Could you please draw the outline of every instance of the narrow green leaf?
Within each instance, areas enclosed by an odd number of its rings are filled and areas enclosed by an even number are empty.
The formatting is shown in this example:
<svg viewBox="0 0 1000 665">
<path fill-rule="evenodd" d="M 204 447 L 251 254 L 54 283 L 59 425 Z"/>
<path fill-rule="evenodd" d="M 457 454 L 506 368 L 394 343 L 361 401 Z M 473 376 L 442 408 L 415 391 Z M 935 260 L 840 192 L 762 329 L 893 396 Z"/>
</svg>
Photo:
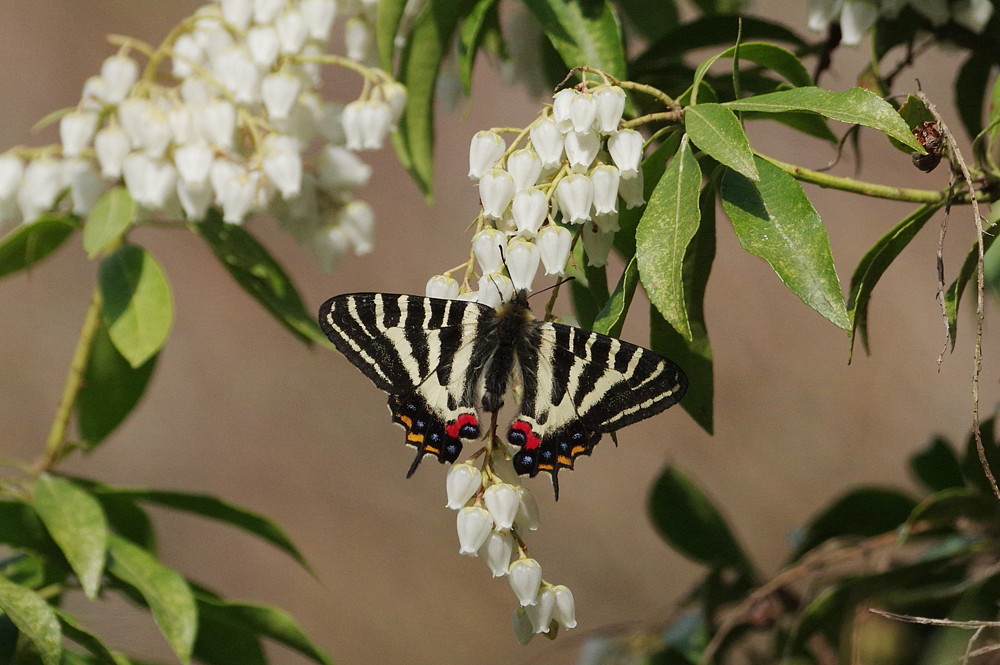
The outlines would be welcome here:
<svg viewBox="0 0 1000 665">
<path fill-rule="evenodd" d="M 476 0 L 476 4 L 462 22 L 459 34 L 457 57 L 458 57 L 460 77 L 465 95 L 471 94 L 472 73 L 476 57 L 486 31 L 485 28 L 490 21 L 496 21 L 498 0 Z"/>
<path fill-rule="evenodd" d="M 755 157 L 761 180 L 756 183 L 728 169 L 723 178 L 721 189 L 723 206 L 732 223 L 741 244 L 745 250 L 766 260 L 787 287 L 809 306 L 839 327 L 849 331 L 850 325 L 833 260 L 826 231 L 819 216 L 800 186 L 792 177 L 766 160 Z"/>
<path fill-rule="evenodd" d="M 83 245 L 88 254 L 92 258 L 118 241 L 133 222 L 137 206 L 125 186 L 117 186 L 105 192 L 93 207 L 87 217 L 83 232 Z"/>
<path fill-rule="evenodd" d="M 21 501 L 11 500 L 0 500 L 0 542 L 13 548 L 26 550 L 43 555 L 47 558 L 59 560 L 60 554 L 59 549 L 30 505 Z"/>
<path fill-rule="evenodd" d="M 698 562 L 715 567 L 731 567 L 741 571 L 751 571 L 752 566 L 731 531 L 725 519 L 707 496 L 690 479 L 675 468 L 667 466 L 653 486 L 649 502 L 651 520 L 662 537 L 673 547 L 686 556 Z"/>
<path fill-rule="evenodd" d="M 123 422 L 141 398 L 156 365 L 158 354 L 154 355 L 138 367 L 133 367 L 113 344 L 106 328 L 102 324 L 94 335 L 83 376 L 83 381 L 76 404 L 79 430 L 87 450 L 92 450 Z"/>
<path fill-rule="evenodd" d="M 405 10 L 406 0 L 378 0 L 378 6 L 375 33 L 377 46 L 383 71 L 394 72 L 395 39 Z"/>
<path fill-rule="evenodd" d="M 712 65 L 720 59 L 737 57 L 741 60 L 749 61 L 771 70 L 782 76 L 791 84 L 798 87 L 807 87 L 813 85 L 813 81 L 807 70 L 795 54 L 787 50 L 772 44 L 757 42 L 746 42 L 729 48 L 701 62 L 695 71 L 692 81 L 692 105 L 696 104 L 697 96 L 697 91 Z M 760 96 L 748 98 L 756 99 Z"/>
<path fill-rule="evenodd" d="M 766 120 L 780 123 L 797 131 L 835 145 L 839 144 L 840 138 L 830 129 L 826 119 L 814 114 L 799 112 L 787 112 L 765 113 L 743 112 L 742 117 L 745 122 L 760 120 Z"/>
<path fill-rule="evenodd" d="M 970 139 L 976 137 L 983 128 L 983 115 L 984 99 L 989 92 L 994 64 L 988 54 L 973 51 L 960 68 L 954 82 L 954 98 L 961 122 Z"/>
<path fill-rule="evenodd" d="M 879 131 L 918 152 L 925 152 L 912 134 L 904 121 L 893 107 L 872 92 L 859 88 L 853 88 L 837 93 L 816 87 L 801 87 L 738 100 L 725 102 L 725 106 L 735 111 L 779 112 L 796 111 L 809 111 L 844 123 L 863 125 Z"/>
<path fill-rule="evenodd" d="M 942 489 L 927 497 L 916 506 L 908 517 L 906 527 L 910 529 L 922 522 L 929 523 L 952 529 L 956 528 L 956 522 L 960 520 L 975 522 L 991 523 L 996 520 L 1000 507 L 993 496 L 965 486 L 958 486 Z"/>
<path fill-rule="evenodd" d="M 281 528 L 272 521 L 256 513 L 209 495 L 135 488 L 118 488 L 92 483 L 92 491 L 100 498 L 111 497 L 139 502 L 150 503 L 220 521 L 253 534 L 287 553 L 309 571 L 309 566 L 305 559 Z"/>
<path fill-rule="evenodd" d="M 153 256 L 140 247 L 128 245 L 120 248 L 102 262 L 99 272 L 99 282 L 103 304 L 102 319 L 111 340 L 121 354 L 134 369 L 140 367 L 156 354 L 166 341 L 172 322 L 173 309 L 169 285 L 165 275 Z"/>
<path fill-rule="evenodd" d="M 854 489 L 839 498 L 826 508 L 809 523 L 791 560 L 797 560 L 804 554 L 831 538 L 846 536 L 871 537 L 890 531 L 904 524 L 917 504 L 911 497 L 897 490 L 875 487 Z"/>
<path fill-rule="evenodd" d="M 959 306 L 963 295 L 970 281 L 976 273 L 978 262 L 978 243 L 973 243 L 963 263 L 958 275 L 945 292 L 944 300 L 948 323 L 948 330 L 952 349 L 954 347 L 957 337 L 957 318 Z M 983 241 L 984 255 L 993 245 L 997 237 L 997 233 L 1000 228 L 1000 222 L 996 221 L 984 230 Z M 1000 206 L 994 206 L 990 216 L 996 219 L 1000 219 Z"/>
<path fill-rule="evenodd" d="M 99 502 L 89 493 L 69 481 L 46 473 L 38 478 L 34 488 L 32 505 L 48 531 L 63 552 L 80 581 L 86 596 L 93 599 L 97 594 L 106 556 L 108 536 L 109 535 L 107 521 Z"/>
<path fill-rule="evenodd" d="M 597 316 L 593 324 L 592 331 L 616 337 L 620 336 L 623 325 L 631 304 L 639 280 L 638 263 L 634 255 L 623 272 L 616 287 Z"/>
<path fill-rule="evenodd" d="M 525 4 L 534 15 L 547 37 L 562 59 L 567 68 L 586 66 L 597 68 L 617 78 L 624 78 L 626 74 L 626 60 L 621 34 L 621 26 L 613 6 L 605 0 L 591 0 L 585 3 L 574 0 L 524 0 Z"/>
<path fill-rule="evenodd" d="M 691 140 L 696 146 L 719 162 L 752 180 L 759 180 L 758 174 L 749 142 L 740 122 L 732 111 L 718 104 L 699 104 L 685 108 L 684 116 L 685 129 Z"/>
<path fill-rule="evenodd" d="M 647 40 L 654 41 L 659 39 L 667 32 L 676 29 L 679 19 L 677 6 L 673 3 L 660 0 L 619 0 L 618 4 L 622 12 L 629 18 L 629 24 Z"/>
<path fill-rule="evenodd" d="M 63 634 L 68 638 L 86 649 L 96 657 L 96 661 L 105 665 L 121 665 L 116 657 L 100 638 L 81 626 L 75 617 L 61 610 L 56 609 L 56 613 L 60 623 Z"/>
<path fill-rule="evenodd" d="M 9 233 L 0 239 L 0 277 L 26 269 L 41 261 L 57 249 L 79 225 L 78 221 L 74 216 L 66 214 L 61 216 L 46 215 L 31 223 L 18 226 Z"/>
<path fill-rule="evenodd" d="M 301 298 L 294 285 L 281 266 L 257 240 L 244 228 L 238 225 L 225 223 L 217 211 L 211 209 L 205 219 L 191 226 L 206 242 L 230 274 L 245 291 L 259 302 L 265 309 L 298 338 L 307 343 L 314 341 L 326 341 L 314 317 L 306 311 Z"/>
<path fill-rule="evenodd" d="M 111 494 L 94 493 L 100 502 L 112 532 L 131 541 L 149 552 L 155 553 L 157 543 L 155 530 L 147 512 L 129 497 L 121 497 Z M 90 486 L 92 492 L 95 486 Z"/>
<path fill-rule="evenodd" d="M 323 665 L 331 665 L 332 661 L 324 652 L 314 645 L 292 617 L 280 609 L 268 606 L 225 601 L 208 594 L 198 593 L 197 598 L 200 610 L 206 617 L 275 641 L 298 652 L 308 658 Z"/>
<path fill-rule="evenodd" d="M 906 99 L 900 107 L 898 112 L 906 124 L 911 130 L 919 126 L 926 121 L 934 121 L 935 119 L 933 115 L 919 97 L 911 94 Z M 895 148 L 908 154 L 912 154 L 912 148 L 902 144 L 894 139 L 890 139 L 890 142 Z"/>
<path fill-rule="evenodd" d="M 852 276 L 847 308 L 851 319 L 851 350 L 853 350 L 856 335 L 860 332 L 864 344 L 867 349 L 867 311 L 872 291 L 884 272 L 937 210 L 941 204 L 927 204 L 915 210 L 875 243 L 873 247 L 863 256 Z"/>
<path fill-rule="evenodd" d="M 910 469 L 914 476 L 931 491 L 938 491 L 956 487 L 963 487 L 965 484 L 960 463 L 956 453 L 949 443 L 941 437 L 936 437 L 927 446 L 912 457 L 909 462 Z"/>
<path fill-rule="evenodd" d="M 700 221 L 699 196 L 702 178 L 700 168 L 687 141 L 682 139 L 679 150 L 667 167 L 652 193 L 636 232 L 638 266 L 643 285 L 650 299 L 670 325 L 687 340 L 693 339 L 686 309 L 683 276 L 683 263 L 688 245 L 698 229 Z"/>
<path fill-rule="evenodd" d="M 203 604 L 196 594 L 199 621 L 198 632 L 193 651 L 193 656 L 197 662 L 207 665 L 267 665 L 268 661 L 263 645 L 259 637 L 249 630 L 247 626 L 230 624 L 211 615 L 212 608 Z"/>
<path fill-rule="evenodd" d="M 45 665 L 59 665 L 62 653 L 60 625 L 54 609 L 40 596 L 33 591 L 16 584 L 0 574 L 0 609 L 13 623 L 21 633 L 35 645 Z"/>
<path fill-rule="evenodd" d="M 109 539 L 109 549 L 111 556 L 109 571 L 117 578 L 135 588 L 147 603 L 157 625 L 175 654 L 186 665 L 190 660 L 197 627 L 197 609 L 192 592 L 183 577 L 161 563 L 149 553 L 127 540 L 112 534 Z"/>
</svg>

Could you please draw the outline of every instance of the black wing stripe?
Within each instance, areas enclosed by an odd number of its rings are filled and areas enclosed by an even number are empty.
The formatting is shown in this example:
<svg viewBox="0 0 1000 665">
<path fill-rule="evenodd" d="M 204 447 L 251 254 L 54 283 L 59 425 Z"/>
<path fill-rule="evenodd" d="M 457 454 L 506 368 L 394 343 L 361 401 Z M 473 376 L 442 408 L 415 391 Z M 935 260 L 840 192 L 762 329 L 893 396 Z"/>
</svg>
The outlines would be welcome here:
<svg viewBox="0 0 1000 665">
<path fill-rule="evenodd" d="M 431 303 L 422 298 L 412 297 L 400 297 L 404 318 L 402 329 L 406 345 L 405 351 L 416 363 L 410 367 L 415 384 L 427 376 L 431 370 L 428 343 L 428 336 L 424 329 L 427 316 L 425 305 L 429 308 L 434 308 Z M 444 305 L 439 303 L 440 308 Z"/>
<path fill-rule="evenodd" d="M 391 392 L 409 387 L 409 375 L 391 344 L 377 328 L 375 313 L 374 294 L 355 294 L 332 298 L 325 303 L 321 309 L 320 323 L 323 330 L 339 351 L 343 354 L 383 391 Z"/>
</svg>

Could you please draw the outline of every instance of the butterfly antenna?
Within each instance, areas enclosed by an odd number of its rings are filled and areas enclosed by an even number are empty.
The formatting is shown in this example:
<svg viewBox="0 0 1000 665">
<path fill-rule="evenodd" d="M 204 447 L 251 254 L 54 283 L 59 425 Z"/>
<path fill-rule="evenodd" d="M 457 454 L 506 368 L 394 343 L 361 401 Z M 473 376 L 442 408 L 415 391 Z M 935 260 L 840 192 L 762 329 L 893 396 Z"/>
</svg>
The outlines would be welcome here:
<svg viewBox="0 0 1000 665">
<path fill-rule="evenodd" d="M 563 284 L 574 280 L 577 278 L 574 276 L 568 276 L 561 279 L 557 282 L 551 285 L 531 294 L 531 297 L 533 297 L 554 289 L 559 288 Z"/>
</svg>

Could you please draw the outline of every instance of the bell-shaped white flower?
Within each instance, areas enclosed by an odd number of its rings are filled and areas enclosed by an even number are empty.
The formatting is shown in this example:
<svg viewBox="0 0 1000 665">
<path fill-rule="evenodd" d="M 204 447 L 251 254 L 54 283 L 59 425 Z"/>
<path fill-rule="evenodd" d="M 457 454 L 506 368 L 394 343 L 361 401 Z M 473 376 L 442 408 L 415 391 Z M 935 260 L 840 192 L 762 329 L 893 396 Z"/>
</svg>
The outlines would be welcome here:
<svg viewBox="0 0 1000 665">
<path fill-rule="evenodd" d="M 535 499 L 532 492 L 527 488 L 523 486 L 519 486 L 517 490 L 519 498 L 519 504 L 517 514 L 515 521 L 520 529 L 525 529 L 533 531 L 538 529 L 540 522 L 539 510 Z"/>
<path fill-rule="evenodd" d="M 257 25 L 249 30 L 246 36 L 247 49 L 253 62 L 261 69 L 269 69 L 274 63 L 280 51 L 280 42 L 276 29 L 269 25 Z"/>
<path fill-rule="evenodd" d="M 574 628 L 577 624 L 575 617 L 575 601 L 570 589 L 563 585 L 556 585 L 551 588 L 555 598 L 555 607 L 553 613 L 553 618 L 563 627 L 569 629 Z"/>
<path fill-rule="evenodd" d="M 586 252 L 589 266 L 601 267 L 607 265 L 607 258 L 613 243 L 614 236 L 614 232 L 605 232 L 596 226 L 593 221 L 589 221 L 585 225 L 582 232 L 582 237 L 584 248 Z"/>
<path fill-rule="evenodd" d="M 189 143 L 176 148 L 173 155 L 173 160 L 180 179 L 191 186 L 202 185 L 207 183 L 210 169 L 214 158 L 213 152 L 205 143 Z"/>
<path fill-rule="evenodd" d="M 261 96 L 270 120 L 284 120 L 288 118 L 291 109 L 301 90 L 301 79 L 286 72 L 282 71 L 265 76 L 261 83 Z"/>
<path fill-rule="evenodd" d="M 643 137 L 639 132 L 629 129 L 622 129 L 610 135 L 607 142 L 608 149 L 615 164 L 621 172 L 622 177 L 626 178 L 632 176 L 638 172 L 642 158 L 643 144 Z"/>
<path fill-rule="evenodd" d="M 226 159 L 216 158 L 210 170 L 210 181 L 215 192 L 215 200 L 222 209 L 224 221 L 236 224 L 240 224 L 249 212 L 253 209 L 257 195 L 260 175 L 259 171 L 248 171 L 243 167 Z"/>
<path fill-rule="evenodd" d="M 180 145 L 196 140 L 200 140 L 200 134 L 197 128 L 198 123 L 195 118 L 195 114 L 191 106 L 186 104 L 175 104 L 166 112 L 166 119 L 171 139 L 174 145 Z"/>
<path fill-rule="evenodd" d="M 593 202 L 594 210 L 598 214 L 617 212 L 618 206 L 618 193 L 620 178 L 620 170 L 613 166 L 601 164 L 593 168 L 589 174 L 594 192 Z"/>
<path fill-rule="evenodd" d="M 425 287 L 425 295 L 432 298 L 451 299 L 456 299 L 459 295 L 459 283 L 451 277 L 443 274 L 431 276 Z M 448 507 L 453 508 L 462 507 L 452 505 L 450 488 L 449 484 L 449 496 Z M 479 471 L 472 467 L 477 475 L 477 484 L 473 494 L 478 488 L 478 479 Z M 461 465 L 457 465 L 449 471 L 449 477 L 454 469 Z M 466 502 L 471 495 L 471 494 L 462 502 L 461 506 Z"/>
<path fill-rule="evenodd" d="M 620 86 L 606 86 L 602 85 L 594 90 L 593 95 L 597 105 L 597 119 L 596 124 L 599 131 L 604 134 L 609 134 L 617 130 L 623 115 L 626 99 L 625 91 Z"/>
<path fill-rule="evenodd" d="M 873 26 L 878 16 L 878 7 L 871 0 L 845 0 L 840 18 L 840 23 L 843 43 L 850 46 L 857 45 Z"/>
<path fill-rule="evenodd" d="M 345 106 L 341 117 L 347 148 L 352 150 L 373 149 L 380 149 L 391 124 L 391 109 L 383 102 L 372 100 L 357 100 Z"/>
<path fill-rule="evenodd" d="M 498 272 L 484 274 L 478 281 L 478 292 L 477 301 L 485 305 L 496 308 L 502 303 L 510 299 L 514 291 L 513 283 L 509 277 Z"/>
<path fill-rule="evenodd" d="M 568 132 L 565 137 L 564 147 L 567 158 L 574 171 L 581 172 L 588 170 L 596 158 L 599 151 L 601 142 L 599 135 L 593 132 L 582 134 L 574 132 Z"/>
<path fill-rule="evenodd" d="M 572 108 L 574 104 L 574 100 L 582 94 L 573 88 L 565 88 L 554 95 L 552 110 L 552 117 L 560 131 L 564 133 L 571 131 L 573 127 L 572 116 Z"/>
<path fill-rule="evenodd" d="M 372 27 L 364 17 L 358 15 L 350 18 L 344 25 L 344 35 L 347 58 L 362 63 L 368 63 L 373 60 L 375 43 Z"/>
<path fill-rule="evenodd" d="M 26 223 L 33 221 L 39 216 L 52 208 L 63 186 L 60 162 L 51 158 L 40 158 L 30 161 L 25 169 L 17 198 L 19 208 L 23 219 Z"/>
<path fill-rule="evenodd" d="M 509 531 L 502 532 L 493 531 L 488 536 L 481 550 L 485 554 L 486 562 L 494 578 L 507 575 L 513 551 L 513 538 Z"/>
<path fill-rule="evenodd" d="M 590 219 L 594 193 L 592 184 L 588 176 L 581 174 L 572 174 L 560 180 L 556 187 L 555 198 L 566 222 L 573 223 L 582 223 Z"/>
<path fill-rule="evenodd" d="M 101 168 L 101 174 L 104 178 L 115 179 L 121 177 L 123 161 L 130 151 L 130 142 L 125 132 L 116 125 L 110 125 L 97 132 L 94 138 L 94 148 L 98 162 Z"/>
<path fill-rule="evenodd" d="M 102 63 L 101 72 L 101 78 L 104 82 L 103 99 L 111 104 L 117 104 L 125 99 L 138 78 L 138 65 L 130 57 L 122 55 L 116 55 L 108 58 Z"/>
<path fill-rule="evenodd" d="M 254 22 L 258 24 L 269 24 L 273 22 L 281 10 L 288 4 L 287 0 L 253 0 L 253 14 Z"/>
<path fill-rule="evenodd" d="M 483 495 L 483 502 L 492 519 L 497 531 L 508 531 L 513 525 L 519 503 L 519 497 L 514 486 L 506 483 L 495 483 L 486 488 Z"/>
<path fill-rule="evenodd" d="M 607 233 L 613 233 L 619 231 L 619 216 L 617 212 L 611 212 L 607 213 L 595 214 L 591 220 L 595 226 L 601 231 Z"/>
<path fill-rule="evenodd" d="M 404 112 L 407 96 L 406 87 L 402 84 L 396 81 L 389 81 L 377 86 L 382 97 L 389 106 L 391 111 L 392 123 L 394 127 Z"/>
<path fill-rule="evenodd" d="M 308 37 L 308 29 L 303 14 L 294 7 L 289 7 L 276 18 L 274 25 L 278 35 L 281 53 L 288 55 L 300 53 Z"/>
<path fill-rule="evenodd" d="M 507 160 L 507 170 L 514 179 L 515 191 L 519 192 L 534 186 L 537 182 L 542 170 L 542 162 L 531 149 L 519 149 L 510 154 Z"/>
<path fill-rule="evenodd" d="M 564 148 L 564 138 L 555 121 L 551 118 L 542 118 L 533 124 L 529 133 L 533 149 L 545 168 L 554 168 L 560 164 L 563 156 Z"/>
<path fill-rule="evenodd" d="M 550 629 L 556 604 L 556 597 L 553 591 L 547 587 L 543 587 L 539 593 L 536 604 L 526 607 L 527 615 L 531 621 L 534 633 L 548 633 Z"/>
<path fill-rule="evenodd" d="M 201 133 L 210 144 L 223 148 L 229 148 L 233 146 L 234 134 L 236 127 L 236 110 L 232 103 L 225 100 L 216 100 L 206 105 L 201 117 Z"/>
<path fill-rule="evenodd" d="M 322 270 L 326 272 L 331 272 L 343 257 L 349 247 L 349 242 L 340 228 L 335 226 L 316 233 L 310 245 Z"/>
<path fill-rule="evenodd" d="M 597 101 L 591 93 L 582 93 L 572 98 L 570 109 L 570 118 L 573 131 L 579 134 L 588 134 L 593 131 L 598 111 Z"/>
<path fill-rule="evenodd" d="M 302 160 L 298 150 L 298 144 L 297 140 L 289 136 L 277 134 L 269 134 L 263 141 L 262 149 L 263 153 L 262 168 L 264 172 L 285 199 L 296 196 L 301 190 L 302 178 Z"/>
<path fill-rule="evenodd" d="M 619 195 L 625 203 L 626 207 L 630 209 L 641 206 L 645 203 L 644 194 L 644 178 L 642 170 L 638 170 L 635 174 L 629 177 L 621 177 L 619 184 Z"/>
<path fill-rule="evenodd" d="M 954 22 L 965 27 L 974 32 L 978 33 L 982 32 L 992 15 L 993 11 L 993 6 L 989 0 L 959 0 L 959 2 L 954 3 L 951 8 L 951 15 Z"/>
<path fill-rule="evenodd" d="M 207 182 L 199 184 L 187 182 L 180 178 L 175 189 L 186 218 L 192 221 L 199 221 L 204 218 L 213 199 L 213 192 L 211 187 Z"/>
<path fill-rule="evenodd" d="M 5 153 L 0 156 L 0 201 L 8 201 L 15 198 L 21 183 L 24 172 L 24 163 L 19 157 L 11 153 Z"/>
<path fill-rule="evenodd" d="M 163 160 L 153 158 L 143 152 L 132 152 L 125 160 L 123 167 L 123 174 L 126 186 L 136 203 L 152 210 L 157 210 L 162 208 L 175 190 L 177 178 L 177 173 L 173 165 Z"/>
<path fill-rule="evenodd" d="M 463 462 L 452 466 L 449 470 L 446 477 L 446 486 L 447 500 L 446 507 L 457 510 L 463 508 L 472 497 L 478 492 L 482 485 L 482 472 L 471 463 Z M 431 283 L 435 281 L 435 289 L 443 286 L 450 291 L 452 286 L 446 282 L 449 278 L 439 275 L 431 278 L 427 288 L 429 297 L 445 297 L 438 295 L 431 295 Z M 458 286 L 455 282 L 454 289 L 457 296 Z"/>
<path fill-rule="evenodd" d="M 118 124 L 129 138 L 130 146 L 136 148 L 141 147 L 144 133 L 144 125 L 148 122 L 149 112 L 147 108 L 149 103 L 146 99 L 130 98 L 121 103 L 117 109 Z"/>
<path fill-rule="evenodd" d="M 93 163 L 89 160 L 78 158 L 74 158 L 63 162 L 63 181 L 69 185 L 72 202 L 72 212 L 81 217 L 86 216 L 104 191 L 104 184 Z"/>
<path fill-rule="evenodd" d="M 808 0 L 808 20 L 807 24 L 810 30 L 817 31 L 822 31 L 838 16 L 841 10 L 843 0 Z"/>
<path fill-rule="evenodd" d="M 572 234 L 566 228 L 551 224 L 542 228 L 537 235 L 536 244 L 539 249 L 542 263 L 545 268 L 545 275 L 563 274 L 570 252 L 572 244 Z"/>
<path fill-rule="evenodd" d="M 193 64 L 204 65 L 204 52 L 194 35 L 190 33 L 183 33 L 176 39 L 172 47 L 172 75 L 179 79 L 184 79 L 193 75 L 195 70 Z"/>
<path fill-rule="evenodd" d="M 530 290 L 540 262 L 540 251 L 536 245 L 519 236 L 514 238 L 508 243 L 506 259 L 509 274 L 515 290 L 525 289 Z"/>
<path fill-rule="evenodd" d="M 493 228 L 485 228 L 474 235 L 472 242 L 472 248 L 480 267 L 481 275 L 496 272 L 502 264 L 502 249 L 506 243 L 506 239 L 503 233 Z"/>
<path fill-rule="evenodd" d="M 498 168 L 492 168 L 481 176 L 479 183 L 479 193 L 484 215 L 489 218 L 498 219 L 503 216 L 515 193 L 515 185 L 512 176 L 505 170 Z"/>
<path fill-rule="evenodd" d="M 537 188 L 533 188 L 517 192 L 514 196 L 511 207 L 513 220 L 516 226 L 517 233 L 526 237 L 534 238 L 548 214 L 548 202 L 543 191 Z"/>
<path fill-rule="evenodd" d="M 459 554 L 467 556 L 478 556 L 478 552 L 486 540 L 492 530 L 493 523 L 486 509 L 478 506 L 467 506 L 459 510 L 457 517 L 457 528 L 460 546 Z"/>
<path fill-rule="evenodd" d="M 356 256 L 370 253 L 373 248 L 374 212 L 369 204 L 362 200 L 352 200 L 343 207 L 337 217 L 338 222 L 354 249 Z"/>
<path fill-rule="evenodd" d="M 371 174 L 371 167 L 359 158 L 355 153 L 337 145 L 326 145 L 319 154 L 317 166 L 317 174 L 320 183 L 326 188 L 339 191 L 357 189 L 367 184 Z"/>
<path fill-rule="evenodd" d="M 86 79 L 82 90 L 79 108 L 83 110 L 100 113 L 104 108 L 106 104 L 106 91 L 107 85 L 101 77 L 95 75 Z"/>
<path fill-rule="evenodd" d="M 237 29 L 243 31 L 248 27 L 253 16 L 253 0 L 220 0 L 222 14 L 225 21 Z"/>
<path fill-rule="evenodd" d="M 97 115 L 88 112 L 74 111 L 65 115 L 60 119 L 59 132 L 62 145 L 62 152 L 64 157 L 77 157 L 88 146 L 95 133 L 98 121 Z"/>
<path fill-rule="evenodd" d="M 327 40 L 332 24 L 336 15 L 337 7 L 336 0 L 301 0 L 299 8 L 303 15 L 311 38 L 317 40 Z"/>
<path fill-rule="evenodd" d="M 482 130 L 476 133 L 470 142 L 469 161 L 469 179 L 480 179 L 483 174 L 494 167 L 498 159 L 502 156 L 506 149 L 506 145 L 502 137 L 495 132 Z"/>
<path fill-rule="evenodd" d="M 227 26 L 213 17 L 203 16 L 196 21 L 196 28 L 192 33 L 205 55 L 209 61 L 232 47 L 236 41 L 231 31 L 233 27 Z M 247 21 L 238 29 L 238 33 L 244 33 L 249 25 Z"/>
<path fill-rule="evenodd" d="M 214 57 L 211 64 L 211 70 L 217 80 L 229 93 L 236 102 L 245 104 L 254 103 L 259 100 L 260 70 L 246 49 L 235 46 Z"/>
<path fill-rule="evenodd" d="M 183 80 L 179 87 L 180 98 L 186 104 L 194 106 L 200 106 L 206 104 L 212 100 L 213 96 L 210 90 L 208 83 L 198 78 L 190 77 Z"/>
<path fill-rule="evenodd" d="M 541 568 L 537 561 L 528 557 L 522 557 L 511 564 L 508 573 L 509 582 L 513 591 L 522 607 L 536 605 L 542 579 L 542 573 Z"/>
</svg>

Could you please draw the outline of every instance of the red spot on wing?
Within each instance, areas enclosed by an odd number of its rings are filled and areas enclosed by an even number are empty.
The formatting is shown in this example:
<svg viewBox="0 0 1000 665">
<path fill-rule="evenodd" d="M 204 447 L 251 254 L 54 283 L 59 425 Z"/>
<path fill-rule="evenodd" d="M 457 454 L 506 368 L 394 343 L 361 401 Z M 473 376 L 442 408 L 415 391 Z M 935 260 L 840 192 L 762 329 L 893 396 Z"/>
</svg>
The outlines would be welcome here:
<svg viewBox="0 0 1000 665">
<path fill-rule="evenodd" d="M 460 429 L 466 425 L 473 425 L 478 428 L 479 424 L 476 415 L 471 413 L 465 413 L 460 415 L 456 420 L 446 426 L 446 434 L 453 438 L 460 438 Z"/>
<path fill-rule="evenodd" d="M 530 424 L 524 421 L 519 420 L 512 423 L 511 428 L 513 430 L 517 430 L 523 434 L 526 442 L 523 449 L 532 450 L 536 449 L 540 446 L 541 438 L 535 434 Z"/>
</svg>

